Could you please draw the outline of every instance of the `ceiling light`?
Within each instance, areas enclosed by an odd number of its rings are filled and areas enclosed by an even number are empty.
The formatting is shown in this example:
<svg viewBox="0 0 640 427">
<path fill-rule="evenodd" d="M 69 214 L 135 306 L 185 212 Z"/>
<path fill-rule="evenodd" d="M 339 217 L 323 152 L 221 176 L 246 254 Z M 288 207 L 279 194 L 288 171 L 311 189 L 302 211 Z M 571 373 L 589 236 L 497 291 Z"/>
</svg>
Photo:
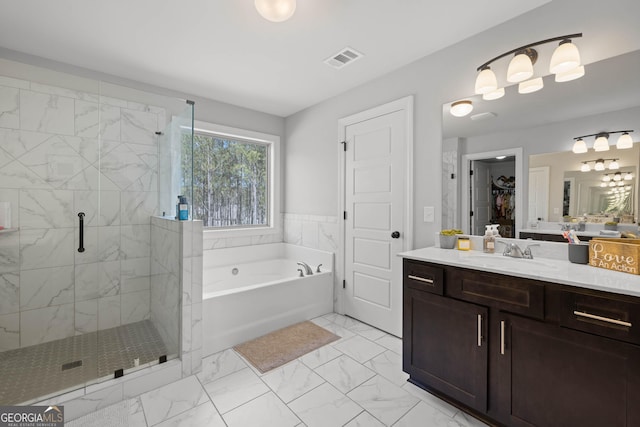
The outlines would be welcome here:
<svg viewBox="0 0 640 427">
<path fill-rule="evenodd" d="M 580 55 L 577 48 L 568 37 L 567 39 L 562 40 L 553 53 L 550 63 L 549 71 L 554 74 L 566 72 L 580 66 Z"/>
<path fill-rule="evenodd" d="M 607 174 L 603 176 L 602 180 L 603 182 L 607 182 L 611 181 L 611 177 Z"/>
<path fill-rule="evenodd" d="M 533 64 L 534 58 L 537 58 L 537 51 L 530 48 L 523 51 L 517 52 L 513 59 L 509 63 L 507 74 L 507 81 L 514 83 L 524 81 L 533 76 Z M 529 56 L 531 54 L 533 58 Z"/>
<path fill-rule="evenodd" d="M 584 76 L 585 72 L 584 66 L 579 66 L 567 71 L 555 74 L 555 82 L 565 82 L 574 80 Z"/>
<path fill-rule="evenodd" d="M 467 100 L 457 101 L 452 103 L 450 109 L 451 114 L 456 117 L 463 117 L 469 114 L 473 109 L 473 105 L 471 101 Z"/>
<path fill-rule="evenodd" d="M 627 180 L 632 180 L 633 178 L 633 176 L 631 172 L 627 172 L 624 176 L 624 180 L 629 181 Z"/>
<path fill-rule="evenodd" d="M 262 17 L 273 22 L 282 22 L 288 20 L 294 13 L 296 9 L 296 0 L 255 0 L 255 7 Z"/>
<path fill-rule="evenodd" d="M 605 170 L 604 161 L 603 159 L 600 159 L 596 161 L 594 168 L 597 171 L 601 171 Z"/>
<path fill-rule="evenodd" d="M 608 184 L 606 182 L 602 182 L 600 185 L 600 187 L 608 187 Z"/>
<path fill-rule="evenodd" d="M 590 165 L 587 163 L 585 161 L 581 167 L 581 172 L 588 172 L 592 169 L 590 169 Z"/>
<path fill-rule="evenodd" d="M 620 181 L 615 184 L 620 187 L 624 186 L 624 182 Z"/>
<path fill-rule="evenodd" d="M 542 77 L 538 77 L 533 79 L 521 82 L 518 87 L 518 92 L 521 94 L 526 94 L 535 92 L 543 88 L 544 85 Z"/>
<path fill-rule="evenodd" d="M 594 143 L 594 151 L 599 152 L 604 151 L 608 151 L 609 149 L 608 137 L 609 135 L 605 133 L 601 133 L 603 134 L 598 134 Z"/>
<path fill-rule="evenodd" d="M 587 146 L 583 139 L 581 138 L 577 138 L 576 141 L 573 146 L 572 151 L 577 154 L 585 153 L 588 151 Z"/>
<path fill-rule="evenodd" d="M 633 140 L 629 134 L 628 131 L 624 131 L 620 137 L 618 138 L 616 146 L 619 149 L 625 149 L 632 148 L 633 144 Z"/>
<path fill-rule="evenodd" d="M 609 187 L 615 187 L 616 185 L 617 184 L 613 181 L 609 182 Z"/>
<path fill-rule="evenodd" d="M 533 47 L 549 43 L 560 41 L 560 45 L 555 51 L 552 57 L 550 67 L 557 71 L 551 71 L 555 74 L 561 73 L 556 76 L 556 81 L 561 82 L 575 79 L 584 76 L 584 67 L 580 67 L 580 56 L 577 48 L 570 40 L 582 36 L 582 32 L 543 40 L 516 48 L 497 56 L 481 65 L 477 69 L 478 73 L 475 84 L 475 93 L 485 95 L 498 89 L 496 74 L 490 68 L 490 64 L 507 56 L 514 55 L 508 66 L 506 80 L 513 83 L 520 83 L 519 93 L 531 93 L 543 88 L 542 79 L 531 79 L 534 74 L 533 66 L 538 58 L 538 51 Z M 500 92 L 499 96 L 483 98 L 486 100 L 497 99 L 505 94 Z"/>
<path fill-rule="evenodd" d="M 613 180 L 616 181 L 620 181 L 622 180 L 622 176 L 620 172 L 616 172 L 614 175 Z"/>
<path fill-rule="evenodd" d="M 488 100 L 486 101 L 495 100 L 501 98 L 505 95 L 505 89 L 503 88 L 499 88 L 491 92 L 485 93 L 482 96 L 483 100 Z"/>
<path fill-rule="evenodd" d="M 608 167 L 609 170 L 615 170 L 619 169 L 619 165 L 617 161 L 617 159 L 613 159 L 610 163 Z"/>
<path fill-rule="evenodd" d="M 502 160 L 506 158 L 506 156 L 505 155 L 502 155 L 494 157 L 498 160 Z"/>
<path fill-rule="evenodd" d="M 480 71 L 477 77 L 475 85 L 475 94 L 485 94 L 497 90 L 497 79 L 494 72 L 487 66 L 478 70 Z"/>
</svg>

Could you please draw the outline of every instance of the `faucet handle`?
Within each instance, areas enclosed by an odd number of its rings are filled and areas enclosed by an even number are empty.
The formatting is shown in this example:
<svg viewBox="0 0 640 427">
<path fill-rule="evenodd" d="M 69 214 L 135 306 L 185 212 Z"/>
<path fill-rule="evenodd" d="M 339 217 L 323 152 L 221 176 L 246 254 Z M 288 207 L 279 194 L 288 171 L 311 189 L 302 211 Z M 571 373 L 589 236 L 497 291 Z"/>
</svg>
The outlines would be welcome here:
<svg viewBox="0 0 640 427">
<path fill-rule="evenodd" d="M 511 252 L 511 244 L 497 239 L 496 238 L 495 243 L 499 243 L 505 246 L 503 252 L 503 256 L 510 256 Z"/>
<path fill-rule="evenodd" d="M 321 272 L 320 267 L 324 264 L 319 264 L 316 269 L 316 273 L 320 273 Z"/>
<path fill-rule="evenodd" d="M 530 248 L 532 247 L 539 246 L 541 245 L 537 243 L 535 244 L 529 244 L 525 249 L 523 254 L 525 259 L 533 259 L 533 256 Z"/>
</svg>

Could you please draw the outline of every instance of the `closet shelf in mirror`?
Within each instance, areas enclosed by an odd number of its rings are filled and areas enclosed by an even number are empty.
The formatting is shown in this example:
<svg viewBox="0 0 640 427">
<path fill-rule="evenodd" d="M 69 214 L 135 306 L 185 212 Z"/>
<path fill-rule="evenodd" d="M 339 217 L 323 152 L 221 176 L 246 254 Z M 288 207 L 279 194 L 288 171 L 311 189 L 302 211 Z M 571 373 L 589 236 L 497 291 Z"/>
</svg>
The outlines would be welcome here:
<svg viewBox="0 0 640 427">
<path fill-rule="evenodd" d="M 3 229 L 5 228 L 1 229 L 0 230 L 0 234 L 16 232 L 17 231 L 19 231 L 19 228 L 11 228 Z"/>
</svg>

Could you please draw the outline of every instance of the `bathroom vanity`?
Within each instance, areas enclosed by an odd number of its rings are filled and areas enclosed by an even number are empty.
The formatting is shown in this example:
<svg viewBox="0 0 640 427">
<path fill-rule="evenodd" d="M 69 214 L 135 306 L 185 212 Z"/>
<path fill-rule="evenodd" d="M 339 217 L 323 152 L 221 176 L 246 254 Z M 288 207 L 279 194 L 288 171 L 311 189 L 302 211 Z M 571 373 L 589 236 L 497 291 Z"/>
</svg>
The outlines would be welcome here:
<svg viewBox="0 0 640 427">
<path fill-rule="evenodd" d="M 403 368 L 410 376 L 409 381 L 443 398 L 492 424 L 512 426 L 640 426 L 640 276 L 569 263 L 564 260 L 539 258 L 531 260 L 507 258 L 499 254 L 490 255 L 475 251 L 465 252 L 435 248 L 427 248 L 403 253 Z"/>
</svg>

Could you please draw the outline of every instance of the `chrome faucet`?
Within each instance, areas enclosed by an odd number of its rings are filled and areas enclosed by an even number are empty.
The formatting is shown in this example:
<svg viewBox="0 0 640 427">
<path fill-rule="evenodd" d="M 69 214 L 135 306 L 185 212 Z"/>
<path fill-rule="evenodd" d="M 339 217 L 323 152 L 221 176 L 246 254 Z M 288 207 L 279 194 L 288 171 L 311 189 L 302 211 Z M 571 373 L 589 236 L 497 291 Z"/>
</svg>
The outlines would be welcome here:
<svg viewBox="0 0 640 427">
<path fill-rule="evenodd" d="M 515 258 L 534 259 L 530 248 L 534 246 L 540 246 L 540 244 L 531 244 L 526 247 L 524 251 L 515 243 L 508 243 L 501 241 L 497 240 L 496 242 L 505 245 L 504 251 L 503 252 L 503 256 L 507 256 Z"/>
<path fill-rule="evenodd" d="M 306 276 L 307 275 L 313 275 L 313 271 L 311 267 L 307 264 L 304 262 L 297 262 L 297 265 L 301 266 L 304 268 Z"/>
</svg>

